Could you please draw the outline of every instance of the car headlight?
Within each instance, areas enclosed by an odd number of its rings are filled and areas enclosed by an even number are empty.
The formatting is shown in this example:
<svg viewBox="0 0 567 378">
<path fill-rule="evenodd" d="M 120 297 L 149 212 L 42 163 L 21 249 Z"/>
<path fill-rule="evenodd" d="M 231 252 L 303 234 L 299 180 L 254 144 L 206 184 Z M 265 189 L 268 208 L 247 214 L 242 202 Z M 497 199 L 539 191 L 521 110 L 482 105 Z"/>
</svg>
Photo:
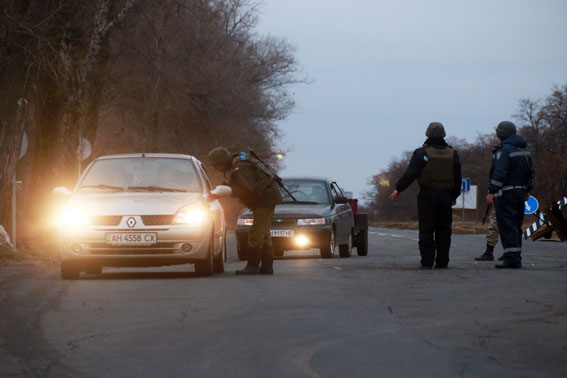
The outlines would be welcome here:
<svg viewBox="0 0 567 378">
<path fill-rule="evenodd" d="M 200 224 L 204 222 L 210 215 L 209 211 L 202 207 L 194 206 L 186 206 L 179 210 L 174 217 L 173 222 L 175 224 Z"/>
<path fill-rule="evenodd" d="M 306 219 L 298 219 L 297 222 L 298 225 L 324 225 L 325 223 L 325 218 L 308 218 Z"/>
<path fill-rule="evenodd" d="M 84 212 L 77 208 L 72 207 L 64 210 L 60 218 L 62 225 L 68 227 L 76 227 L 82 225 L 88 224 L 88 218 Z"/>
<path fill-rule="evenodd" d="M 241 225 L 250 226 L 253 224 L 253 218 L 240 218 L 240 216 L 237 220 L 237 225 Z"/>
</svg>

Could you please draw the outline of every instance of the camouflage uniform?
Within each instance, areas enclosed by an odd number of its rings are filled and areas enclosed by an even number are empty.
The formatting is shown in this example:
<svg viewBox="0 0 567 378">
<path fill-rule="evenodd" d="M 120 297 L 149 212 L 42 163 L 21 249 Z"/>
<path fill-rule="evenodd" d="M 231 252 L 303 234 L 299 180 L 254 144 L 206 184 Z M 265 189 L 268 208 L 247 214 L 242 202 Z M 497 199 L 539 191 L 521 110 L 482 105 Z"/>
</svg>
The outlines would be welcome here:
<svg viewBox="0 0 567 378">
<path fill-rule="evenodd" d="M 283 201 L 275 176 L 262 162 L 247 154 L 243 153 L 233 156 L 224 147 L 218 147 L 209 152 L 209 164 L 214 165 L 216 169 L 228 171 L 229 177 L 229 184 L 232 190 L 232 197 L 238 198 L 240 202 L 252 210 L 254 217 L 253 223 L 249 233 L 247 254 L 248 262 L 245 269 L 236 271 L 236 274 L 273 274 L 273 252 L 270 229 L 275 206 Z"/>
<path fill-rule="evenodd" d="M 488 223 L 488 231 L 487 235 L 486 240 L 487 245 L 494 247 L 498 243 L 499 235 L 498 227 L 496 219 L 496 214 L 495 207 L 492 205 L 488 215 L 487 221 Z"/>
</svg>

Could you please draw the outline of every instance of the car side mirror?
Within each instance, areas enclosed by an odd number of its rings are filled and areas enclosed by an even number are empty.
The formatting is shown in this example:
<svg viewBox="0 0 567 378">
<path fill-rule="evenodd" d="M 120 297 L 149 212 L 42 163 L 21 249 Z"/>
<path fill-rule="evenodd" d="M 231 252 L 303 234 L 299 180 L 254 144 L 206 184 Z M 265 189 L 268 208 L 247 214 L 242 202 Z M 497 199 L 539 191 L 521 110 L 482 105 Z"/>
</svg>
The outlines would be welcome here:
<svg viewBox="0 0 567 378">
<path fill-rule="evenodd" d="M 69 196 L 73 193 L 70 191 L 65 187 L 55 187 L 52 192 L 55 194 L 65 196 Z"/>
<path fill-rule="evenodd" d="M 231 196 L 232 192 L 232 190 L 230 186 L 222 185 L 218 185 L 220 186 L 216 186 L 210 193 L 218 197 L 219 198 L 223 197 L 227 197 Z"/>
<path fill-rule="evenodd" d="M 348 199 L 346 197 L 340 196 L 338 196 L 334 198 L 335 203 L 340 204 L 344 204 L 348 203 Z"/>
</svg>

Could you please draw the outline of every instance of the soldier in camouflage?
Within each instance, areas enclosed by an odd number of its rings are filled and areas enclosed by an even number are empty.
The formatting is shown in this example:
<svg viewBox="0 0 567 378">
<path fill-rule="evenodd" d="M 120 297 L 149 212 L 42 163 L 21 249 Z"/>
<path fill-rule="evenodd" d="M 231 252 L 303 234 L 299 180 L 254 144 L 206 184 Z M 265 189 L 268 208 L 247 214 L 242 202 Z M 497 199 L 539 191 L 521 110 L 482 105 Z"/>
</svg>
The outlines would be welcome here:
<svg viewBox="0 0 567 378">
<path fill-rule="evenodd" d="M 494 259 L 493 253 L 495 247 L 498 242 L 499 238 L 499 234 L 498 227 L 496 219 L 496 214 L 495 207 L 491 206 L 487 219 L 488 226 L 488 230 L 486 238 L 486 249 L 484 253 L 478 257 L 475 258 L 476 261 L 493 261 Z"/>
<path fill-rule="evenodd" d="M 282 202 L 282 197 L 275 179 L 275 175 L 261 162 L 248 154 L 243 153 L 233 156 L 225 147 L 217 147 L 209 152 L 208 156 L 209 162 L 218 171 L 229 174 L 229 185 L 232 190 L 231 196 L 237 198 L 246 206 L 252 210 L 254 217 L 252 226 L 249 232 L 247 256 L 248 260 L 245 268 L 234 272 L 238 275 L 265 274 L 273 274 L 273 250 L 270 232 L 270 228 L 276 205 Z"/>
</svg>

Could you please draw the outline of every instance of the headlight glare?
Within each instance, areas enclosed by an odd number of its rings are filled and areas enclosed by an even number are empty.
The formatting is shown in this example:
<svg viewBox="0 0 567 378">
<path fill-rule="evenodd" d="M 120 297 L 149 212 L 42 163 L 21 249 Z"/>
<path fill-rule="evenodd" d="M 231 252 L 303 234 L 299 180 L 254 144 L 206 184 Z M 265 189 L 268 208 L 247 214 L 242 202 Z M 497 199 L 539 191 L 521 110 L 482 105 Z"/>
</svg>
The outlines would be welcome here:
<svg viewBox="0 0 567 378">
<path fill-rule="evenodd" d="M 208 214 L 208 211 L 202 208 L 198 207 L 186 207 L 177 212 L 174 218 L 173 223 L 180 224 L 200 224 L 204 222 Z"/>
<path fill-rule="evenodd" d="M 88 223 L 88 219 L 86 215 L 78 208 L 68 208 L 61 214 L 61 221 L 62 225 L 69 227 L 74 227 L 86 224 Z"/>
<path fill-rule="evenodd" d="M 297 224 L 300 225 L 324 225 L 325 223 L 325 218 L 309 218 L 307 219 L 298 219 Z"/>
</svg>

